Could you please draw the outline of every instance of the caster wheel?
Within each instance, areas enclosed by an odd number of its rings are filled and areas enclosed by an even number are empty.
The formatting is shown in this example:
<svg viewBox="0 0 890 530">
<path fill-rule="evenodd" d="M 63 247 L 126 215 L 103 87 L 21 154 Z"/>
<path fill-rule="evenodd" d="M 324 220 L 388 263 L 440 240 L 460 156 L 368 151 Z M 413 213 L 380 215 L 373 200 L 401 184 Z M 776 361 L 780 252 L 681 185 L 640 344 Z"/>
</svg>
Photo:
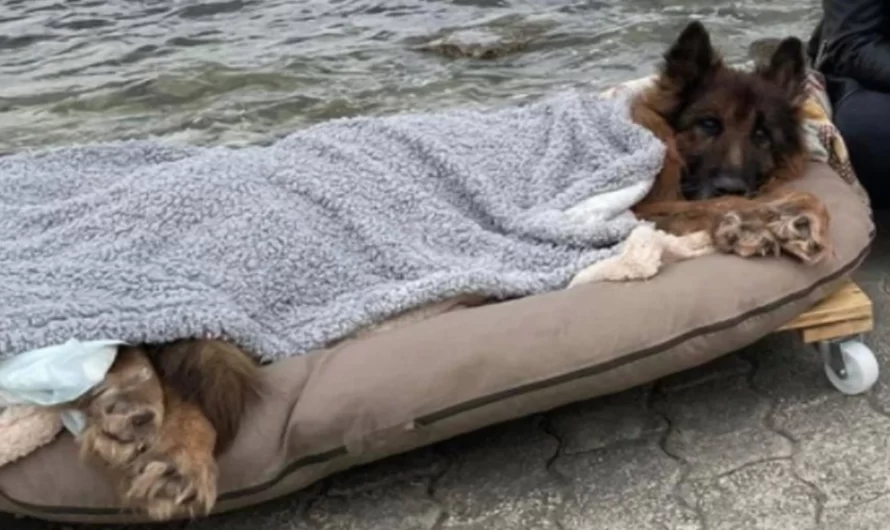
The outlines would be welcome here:
<svg viewBox="0 0 890 530">
<path fill-rule="evenodd" d="M 844 394 L 849 395 L 861 394 L 871 388 L 877 380 L 879 372 L 879 368 L 876 357 L 869 347 L 857 340 L 850 340 L 829 345 L 831 359 L 826 359 L 824 367 L 826 375 L 835 388 Z"/>
</svg>

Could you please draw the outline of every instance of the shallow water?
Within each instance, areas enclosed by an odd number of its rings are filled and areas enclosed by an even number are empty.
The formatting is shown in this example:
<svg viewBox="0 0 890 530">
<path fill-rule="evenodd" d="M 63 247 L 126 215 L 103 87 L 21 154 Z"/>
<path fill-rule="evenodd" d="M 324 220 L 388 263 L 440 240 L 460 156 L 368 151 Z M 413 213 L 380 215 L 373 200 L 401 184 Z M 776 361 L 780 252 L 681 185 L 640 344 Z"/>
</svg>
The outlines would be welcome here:
<svg viewBox="0 0 890 530">
<path fill-rule="evenodd" d="M 445 107 L 469 102 L 491 104 L 532 97 L 554 89 L 584 83 L 597 87 L 651 73 L 665 46 L 693 16 L 704 21 L 729 60 L 745 60 L 748 45 L 757 39 L 790 35 L 807 37 L 820 12 L 816 0 L 746 0 L 742 2 L 716 2 L 709 0 L 183 0 L 0 0 L 0 153 L 26 147 L 162 135 L 194 143 L 242 144 L 266 141 L 307 124 L 334 117 Z M 486 35 L 529 43 L 521 52 L 495 60 L 450 59 L 418 48 L 433 39 L 469 28 Z"/>
</svg>

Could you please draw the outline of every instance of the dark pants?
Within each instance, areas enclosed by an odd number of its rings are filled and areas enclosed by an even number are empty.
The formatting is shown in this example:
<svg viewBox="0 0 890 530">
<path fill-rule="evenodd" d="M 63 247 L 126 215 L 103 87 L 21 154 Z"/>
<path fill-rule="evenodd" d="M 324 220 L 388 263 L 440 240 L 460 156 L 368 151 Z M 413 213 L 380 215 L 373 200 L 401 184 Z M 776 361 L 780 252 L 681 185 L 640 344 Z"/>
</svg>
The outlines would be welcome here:
<svg viewBox="0 0 890 530">
<path fill-rule="evenodd" d="M 874 208 L 890 208 L 890 92 L 878 92 L 865 89 L 856 85 L 851 87 L 847 84 L 847 90 L 838 91 L 837 101 L 834 102 L 834 121 L 844 140 L 850 156 L 851 163 L 860 181 L 869 194 Z"/>
</svg>

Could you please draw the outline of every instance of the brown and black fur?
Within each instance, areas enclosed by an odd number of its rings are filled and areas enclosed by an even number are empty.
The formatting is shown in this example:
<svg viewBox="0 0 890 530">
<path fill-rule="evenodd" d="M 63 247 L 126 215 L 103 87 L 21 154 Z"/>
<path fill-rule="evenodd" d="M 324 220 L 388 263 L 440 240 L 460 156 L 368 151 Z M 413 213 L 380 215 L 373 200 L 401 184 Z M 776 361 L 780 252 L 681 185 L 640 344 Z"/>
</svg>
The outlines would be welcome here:
<svg viewBox="0 0 890 530">
<path fill-rule="evenodd" d="M 829 220 L 825 208 L 814 196 L 785 188 L 803 172 L 805 158 L 800 110 L 804 89 L 803 45 L 796 39 L 783 40 L 769 61 L 752 74 L 727 68 L 712 47 L 709 36 L 700 23 L 689 24 L 665 55 L 665 62 L 654 86 L 635 99 L 632 117 L 664 141 L 669 146 L 664 166 L 651 192 L 636 208 L 637 213 L 676 235 L 705 230 L 710 232 L 721 251 L 747 256 L 790 254 L 807 263 L 817 262 L 828 253 L 827 229 Z M 160 346 L 123 348 L 103 384 L 75 406 L 88 413 L 88 425 L 81 442 L 83 456 L 104 466 L 116 481 L 122 499 L 157 520 L 204 515 L 213 508 L 217 494 L 216 454 L 230 444 L 251 401 L 260 391 L 259 369 L 250 358 L 235 346 L 220 340 L 188 340 Z"/>
<path fill-rule="evenodd" d="M 87 460 L 105 467 L 116 482 L 122 500 L 156 520 L 168 520 L 179 517 L 192 517 L 207 514 L 215 504 L 217 493 L 217 473 L 216 456 L 230 445 L 237 433 L 242 419 L 251 401 L 259 395 L 261 379 L 258 365 L 246 354 L 232 344 L 219 340 L 185 340 L 165 345 L 121 348 L 113 366 L 101 385 L 75 406 L 86 412 L 89 421 L 81 439 L 81 454 Z"/>
<path fill-rule="evenodd" d="M 802 105 L 805 99 L 806 68 L 803 43 L 794 37 L 782 40 L 768 60 L 750 72 L 729 68 L 714 49 L 706 29 L 698 22 L 691 22 L 665 54 L 664 62 L 653 86 L 639 95 L 633 103 L 633 117 L 667 144 L 668 151 L 663 169 L 649 195 L 634 208 L 640 216 L 655 221 L 660 228 L 679 235 L 702 230 L 709 230 L 719 250 L 744 257 L 789 254 L 807 263 L 816 263 L 830 253 L 827 231 L 829 220 L 827 210 L 814 195 L 793 191 L 788 185 L 803 174 L 807 154 L 802 131 Z"/>
</svg>

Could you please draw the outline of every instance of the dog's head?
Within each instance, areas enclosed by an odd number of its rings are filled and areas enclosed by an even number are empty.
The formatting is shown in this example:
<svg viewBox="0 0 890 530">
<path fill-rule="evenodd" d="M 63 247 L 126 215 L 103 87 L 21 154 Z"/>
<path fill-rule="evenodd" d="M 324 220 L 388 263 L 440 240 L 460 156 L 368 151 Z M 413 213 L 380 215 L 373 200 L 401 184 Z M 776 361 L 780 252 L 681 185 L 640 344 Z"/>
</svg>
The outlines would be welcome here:
<svg viewBox="0 0 890 530">
<path fill-rule="evenodd" d="M 665 117 L 675 131 L 678 151 L 687 166 L 681 185 L 687 199 L 703 199 L 726 195 L 751 195 L 763 186 L 775 171 L 801 155 L 805 148 L 802 134 L 800 109 L 805 97 L 806 66 L 803 43 L 797 38 L 786 38 L 780 42 L 770 57 L 752 71 L 742 71 L 726 66 L 712 45 L 709 34 L 700 22 L 691 22 L 666 53 L 659 81 L 660 90 L 668 104 L 664 105 Z"/>
</svg>

